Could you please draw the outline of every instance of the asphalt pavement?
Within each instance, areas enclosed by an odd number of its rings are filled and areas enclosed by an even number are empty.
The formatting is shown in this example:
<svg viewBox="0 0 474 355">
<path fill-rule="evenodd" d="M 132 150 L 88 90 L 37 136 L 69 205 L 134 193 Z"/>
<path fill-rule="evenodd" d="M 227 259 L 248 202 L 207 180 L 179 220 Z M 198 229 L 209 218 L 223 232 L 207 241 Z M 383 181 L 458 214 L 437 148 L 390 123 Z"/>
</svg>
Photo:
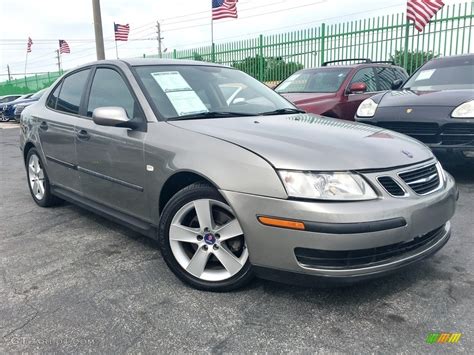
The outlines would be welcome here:
<svg viewBox="0 0 474 355">
<path fill-rule="evenodd" d="M 23 163 L 18 145 L 19 129 L 13 124 L 0 124 L 0 353 L 26 352 L 33 353 L 135 353 L 167 352 L 184 353 L 196 352 L 227 353 L 259 352 L 364 353 L 474 353 L 474 164 L 458 166 L 446 165 L 459 184 L 460 197 L 453 223 L 453 236 L 446 246 L 435 256 L 399 274 L 365 283 L 342 288 L 297 287 L 267 281 L 257 280 L 238 292 L 219 294 L 197 291 L 181 283 L 167 268 L 160 254 L 156 243 L 132 231 L 70 204 L 47 209 L 36 206 L 29 195 Z M 463 333 L 458 344 L 427 344 L 425 340 L 431 332 Z"/>
</svg>

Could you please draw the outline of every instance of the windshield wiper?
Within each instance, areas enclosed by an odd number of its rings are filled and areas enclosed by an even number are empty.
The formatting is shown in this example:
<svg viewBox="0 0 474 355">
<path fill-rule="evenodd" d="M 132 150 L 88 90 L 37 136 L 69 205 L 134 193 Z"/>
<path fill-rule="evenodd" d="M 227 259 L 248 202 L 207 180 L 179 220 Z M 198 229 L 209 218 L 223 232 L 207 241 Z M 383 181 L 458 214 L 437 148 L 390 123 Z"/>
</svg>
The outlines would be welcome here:
<svg viewBox="0 0 474 355">
<path fill-rule="evenodd" d="M 304 111 L 299 109 L 291 108 L 284 108 L 282 109 L 278 109 L 273 111 L 263 112 L 258 115 L 260 115 L 264 116 L 269 115 L 275 115 L 288 114 L 303 113 L 307 113 Z"/>
<path fill-rule="evenodd" d="M 255 116 L 257 115 L 255 114 L 246 113 L 240 112 L 214 111 L 210 111 L 212 112 L 204 112 L 191 114 L 180 116 L 168 118 L 168 120 L 172 121 L 175 120 L 181 120 L 202 119 L 206 119 L 221 118 L 232 117 Z"/>
</svg>

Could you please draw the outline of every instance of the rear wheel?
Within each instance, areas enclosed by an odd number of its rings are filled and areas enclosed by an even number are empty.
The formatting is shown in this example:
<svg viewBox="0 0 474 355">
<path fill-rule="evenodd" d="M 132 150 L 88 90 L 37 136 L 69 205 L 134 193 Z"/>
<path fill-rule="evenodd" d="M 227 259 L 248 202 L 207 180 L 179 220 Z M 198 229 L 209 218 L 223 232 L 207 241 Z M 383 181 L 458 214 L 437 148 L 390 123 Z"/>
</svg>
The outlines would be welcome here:
<svg viewBox="0 0 474 355">
<path fill-rule="evenodd" d="M 36 149 L 33 148 L 28 151 L 26 162 L 27 175 L 30 192 L 35 202 L 42 207 L 50 207 L 59 204 L 62 200 L 52 194 L 51 192 L 49 180 L 45 169 L 41 159 Z"/>
<path fill-rule="evenodd" d="M 242 229 L 232 210 L 215 188 L 203 183 L 196 183 L 185 188 L 179 192 L 169 201 L 164 209 L 160 223 L 160 245 L 162 254 L 170 269 L 182 280 L 196 288 L 211 291 L 229 291 L 241 287 L 253 278 L 248 251 Z"/>
</svg>

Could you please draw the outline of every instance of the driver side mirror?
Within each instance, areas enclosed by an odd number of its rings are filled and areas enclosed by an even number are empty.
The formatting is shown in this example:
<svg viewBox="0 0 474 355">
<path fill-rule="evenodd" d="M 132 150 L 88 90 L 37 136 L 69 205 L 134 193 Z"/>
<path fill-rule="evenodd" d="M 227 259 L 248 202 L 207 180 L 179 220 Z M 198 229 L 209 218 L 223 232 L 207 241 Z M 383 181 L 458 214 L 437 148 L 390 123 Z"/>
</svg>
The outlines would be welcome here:
<svg viewBox="0 0 474 355">
<path fill-rule="evenodd" d="M 355 82 L 351 84 L 349 88 L 349 93 L 352 94 L 358 94 L 367 92 L 367 85 L 363 82 Z"/>
<path fill-rule="evenodd" d="M 131 120 L 129 118 L 126 111 L 121 107 L 99 107 L 93 110 L 92 119 L 95 124 L 102 126 L 118 127 L 122 127 L 134 129 L 137 128 L 137 124 Z"/>
<path fill-rule="evenodd" d="M 395 90 L 399 89 L 402 85 L 403 84 L 403 80 L 401 79 L 397 79 L 393 81 L 391 85 L 391 89 L 394 90 Z"/>
</svg>

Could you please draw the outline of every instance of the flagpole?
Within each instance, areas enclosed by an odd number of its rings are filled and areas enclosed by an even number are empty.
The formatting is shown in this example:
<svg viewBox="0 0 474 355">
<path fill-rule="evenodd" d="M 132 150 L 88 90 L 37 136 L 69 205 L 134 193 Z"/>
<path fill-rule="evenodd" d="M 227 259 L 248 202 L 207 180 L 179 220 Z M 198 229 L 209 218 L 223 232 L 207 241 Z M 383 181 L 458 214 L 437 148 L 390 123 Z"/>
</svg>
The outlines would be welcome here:
<svg viewBox="0 0 474 355">
<path fill-rule="evenodd" d="M 117 29 L 115 21 L 114 24 L 114 37 L 116 52 L 116 59 L 119 59 L 118 53 L 117 36 Z"/>
<path fill-rule="evenodd" d="M 27 49 L 25 61 L 25 65 L 24 74 L 26 78 L 27 67 L 28 57 L 28 51 Z"/>
<path fill-rule="evenodd" d="M 213 24 L 213 20 L 211 16 L 211 47 L 214 43 L 214 33 Z"/>
<path fill-rule="evenodd" d="M 211 62 L 215 62 L 215 55 L 214 38 L 214 34 L 213 21 L 212 14 L 211 16 Z"/>
</svg>

